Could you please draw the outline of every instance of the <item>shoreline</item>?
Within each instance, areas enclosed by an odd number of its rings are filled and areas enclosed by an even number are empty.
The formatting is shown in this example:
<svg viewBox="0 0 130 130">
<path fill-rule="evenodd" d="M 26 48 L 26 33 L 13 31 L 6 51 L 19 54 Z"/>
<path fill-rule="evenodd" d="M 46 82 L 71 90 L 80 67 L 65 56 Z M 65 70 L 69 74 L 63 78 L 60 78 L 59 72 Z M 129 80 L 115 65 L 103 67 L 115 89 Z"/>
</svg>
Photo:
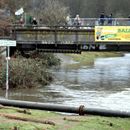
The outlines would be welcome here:
<svg viewBox="0 0 130 130">
<path fill-rule="evenodd" d="M 120 57 L 124 56 L 124 53 L 120 52 L 84 52 L 80 54 L 56 54 L 57 57 L 61 60 L 61 64 L 60 67 L 63 68 L 73 69 L 77 69 L 83 66 L 92 66 L 94 63 L 95 59 L 99 58 L 103 58 L 116 57 Z"/>
</svg>

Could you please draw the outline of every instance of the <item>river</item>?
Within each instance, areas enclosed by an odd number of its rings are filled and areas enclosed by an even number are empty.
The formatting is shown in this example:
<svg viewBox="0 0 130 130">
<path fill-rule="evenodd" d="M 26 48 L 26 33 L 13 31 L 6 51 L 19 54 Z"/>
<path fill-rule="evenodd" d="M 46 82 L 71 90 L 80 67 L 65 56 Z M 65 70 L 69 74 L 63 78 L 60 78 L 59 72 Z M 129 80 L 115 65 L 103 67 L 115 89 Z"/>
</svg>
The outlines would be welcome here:
<svg viewBox="0 0 130 130">
<path fill-rule="evenodd" d="M 71 68 L 64 66 L 63 66 L 59 69 L 55 69 L 51 70 L 51 71 L 55 77 L 55 81 L 51 84 L 47 86 L 34 89 L 30 89 L 12 90 L 9 93 L 9 99 L 25 100 L 32 101 L 36 101 L 40 102 L 64 105 L 72 106 L 76 106 L 85 105 L 86 107 L 93 108 L 99 108 L 115 110 L 121 110 L 130 111 L 130 58 L 130 54 L 125 54 L 124 57 L 101 58 L 96 59 L 93 65 L 91 66 L 79 66 L 81 67 L 74 69 L 76 68 L 71 67 Z M 4 96 L 2 91 L 1 96 Z"/>
</svg>

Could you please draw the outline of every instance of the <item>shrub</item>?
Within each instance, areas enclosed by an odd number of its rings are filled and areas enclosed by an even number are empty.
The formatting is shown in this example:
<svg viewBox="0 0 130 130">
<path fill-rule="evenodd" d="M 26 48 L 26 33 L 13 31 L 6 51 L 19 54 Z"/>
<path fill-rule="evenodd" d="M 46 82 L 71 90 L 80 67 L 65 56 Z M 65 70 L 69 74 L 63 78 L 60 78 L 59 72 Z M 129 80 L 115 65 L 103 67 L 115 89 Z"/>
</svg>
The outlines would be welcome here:
<svg viewBox="0 0 130 130">
<path fill-rule="evenodd" d="M 34 52 L 29 58 L 26 58 L 22 57 L 18 52 L 16 55 L 17 58 L 11 58 L 11 60 L 9 62 L 9 85 L 11 88 L 26 87 L 34 87 L 38 86 L 42 84 L 42 85 L 46 85 L 50 83 L 53 79 L 53 78 L 52 74 L 49 73 L 47 69 L 50 66 L 59 64 L 59 60 L 52 55 L 50 54 L 35 54 L 34 56 Z M 5 88 L 6 76 L 6 65 L 4 61 L 0 70 L 0 87 Z"/>
<path fill-rule="evenodd" d="M 14 88 L 19 87 L 35 87 L 39 84 L 45 85 L 49 83 L 52 79 L 52 76 L 47 72 L 46 67 L 41 63 L 43 62 L 39 61 L 38 62 L 36 61 L 38 60 L 21 58 L 19 59 L 20 58 L 16 59 L 10 60 L 9 65 L 9 85 Z M 3 65 L 0 73 L 0 85 L 1 87 L 5 86 L 5 78 L 6 74 L 5 69 L 5 65 Z"/>
</svg>

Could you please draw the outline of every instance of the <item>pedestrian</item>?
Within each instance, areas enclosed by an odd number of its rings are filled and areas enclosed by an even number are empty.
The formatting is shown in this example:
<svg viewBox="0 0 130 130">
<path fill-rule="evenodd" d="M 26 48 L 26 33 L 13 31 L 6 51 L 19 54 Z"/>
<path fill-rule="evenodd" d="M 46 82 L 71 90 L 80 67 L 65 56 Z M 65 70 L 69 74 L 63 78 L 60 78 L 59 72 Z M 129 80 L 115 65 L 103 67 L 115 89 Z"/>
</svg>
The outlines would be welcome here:
<svg viewBox="0 0 130 130">
<path fill-rule="evenodd" d="M 70 15 L 67 15 L 66 20 L 66 24 L 67 26 L 71 26 L 72 24 L 71 20 Z"/>
<path fill-rule="evenodd" d="M 36 18 L 34 16 L 32 23 L 32 24 L 36 26 L 38 24 Z"/>
<path fill-rule="evenodd" d="M 108 17 L 108 25 L 112 25 L 112 20 L 113 22 L 112 18 L 112 14 L 111 13 Z"/>
<path fill-rule="evenodd" d="M 101 12 L 99 21 L 101 26 L 104 25 L 105 20 L 105 16 L 103 12 L 102 14 Z"/>
<path fill-rule="evenodd" d="M 130 27 L 130 14 L 128 17 L 128 24 Z"/>
<path fill-rule="evenodd" d="M 81 20 L 78 14 L 77 14 L 74 20 L 74 25 L 79 26 L 81 26 Z"/>
<path fill-rule="evenodd" d="M 19 21 L 22 26 L 24 24 L 24 20 L 22 15 Z"/>
</svg>

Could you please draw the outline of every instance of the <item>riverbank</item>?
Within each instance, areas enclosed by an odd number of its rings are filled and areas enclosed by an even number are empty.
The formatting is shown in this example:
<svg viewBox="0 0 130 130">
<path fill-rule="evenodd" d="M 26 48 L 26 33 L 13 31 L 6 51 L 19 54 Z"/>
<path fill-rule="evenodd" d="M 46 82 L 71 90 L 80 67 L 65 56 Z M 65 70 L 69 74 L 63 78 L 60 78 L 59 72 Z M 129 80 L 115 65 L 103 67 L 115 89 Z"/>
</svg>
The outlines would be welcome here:
<svg viewBox="0 0 130 130">
<path fill-rule="evenodd" d="M 111 130 L 130 130 L 130 118 L 123 118 L 105 117 L 95 116 L 87 115 L 83 116 L 73 115 L 65 115 L 57 113 L 47 111 L 33 110 L 17 108 L 4 106 L 0 106 L 0 130 Z"/>
<path fill-rule="evenodd" d="M 80 54 L 64 54 L 66 55 L 62 54 L 56 54 L 56 55 L 61 61 L 61 67 L 70 68 L 71 70 L 71 68 L 75 69 L 73 68 L 77 69 L 81 67 L 82 66 L 92 66 L 94 64 L 94 60 L 97 58 L 101 58 L 114 57 L 119 57 L 124 56 L 124 53 L 122 52 L 83 52 Z"/>
<path fill-rule="evenodd" d="M 72 57 L 73 60 L 80 63 L 80 64 L 87 65 L 92 65 L 93 64 L 95 59 L 98 58 L 103 58 L 112 57 L 116 57 L 123 56 L 123 53 L 121 52 L 84 52 L 81 54 L 72 54 L 66 55 Z"/>
<path fill-rule="evenodd" d="M 21 54 L 20 52 L 16 52 L 13 57 L 9 60 L 9 84 L 10 88 L 14 89 L 27 88 L 33 88 L 41 86 L 44 86 L 49 84 L 53 81 L 53 77 L 51 73 L 47 70 L 49 69 L 53 66 L 56 66 L 60 64 L 60 60 L 52 54 L 48 53 L 49 54 L 43 53 L 38 53 L 34 51 L 27 54 Z M 6 74 L 6 64 L 5 57 L 1 55 L 0 64 L 0 88 L 4 89 L 5 88 Z"/>
</svg>

